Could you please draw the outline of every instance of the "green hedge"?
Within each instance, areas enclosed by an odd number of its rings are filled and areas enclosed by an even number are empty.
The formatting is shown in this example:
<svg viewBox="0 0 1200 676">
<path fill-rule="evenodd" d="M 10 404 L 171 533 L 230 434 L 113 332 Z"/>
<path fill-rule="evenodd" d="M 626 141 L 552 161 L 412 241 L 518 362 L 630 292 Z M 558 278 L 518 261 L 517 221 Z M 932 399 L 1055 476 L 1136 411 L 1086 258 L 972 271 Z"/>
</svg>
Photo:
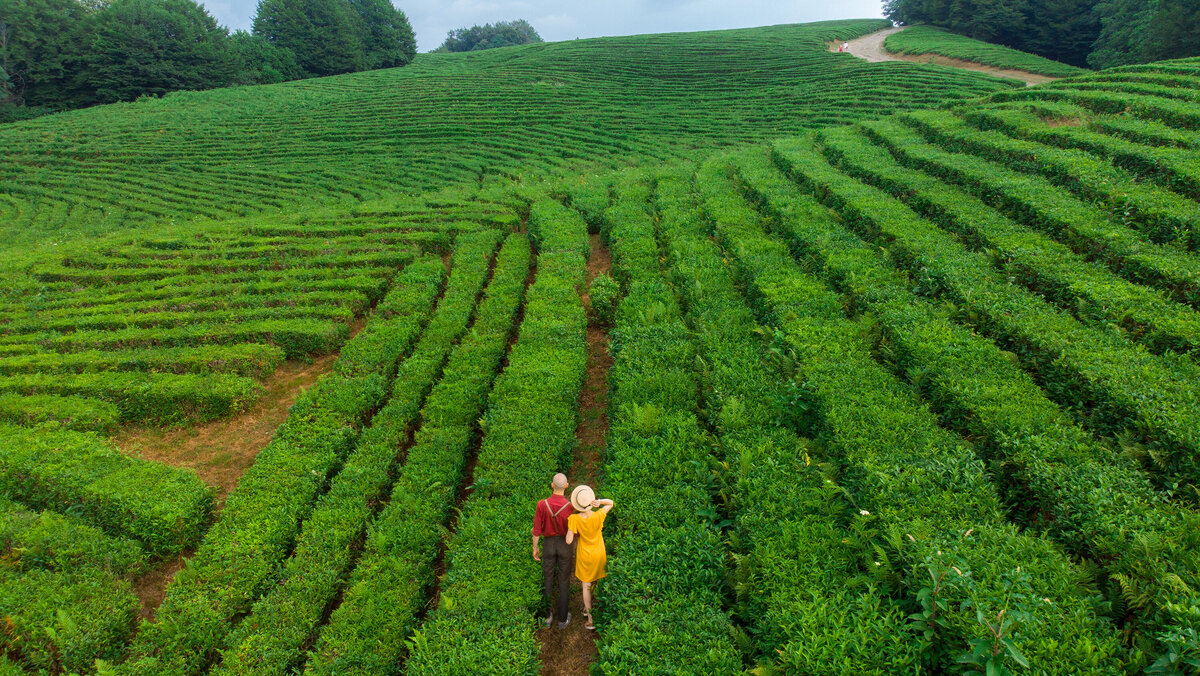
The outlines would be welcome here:
<svg viewBox="0 0 1200 676">
<path fill-rule="evenodd" d="M 1139 118 L 1159 121 L 1174 127 L 1189 130 L 1200 130 L 1200 110 L 1195 106 L 1184 102 L 1152 96 L 1131 96 L 1117 92 L 1102 92 L 1074 90 L 1043 86 L 1033 90 L 1013 90 L 995 93 L 989 96 L 989 101 L 1000 102 L 1023 101 L 1047 101 L 1072 103 L 1102 114 L 1128 114 Z"/>
<path fill-rule="evenodd" d="M 774 156 L 822 200 L 838 209 L 850 225 L 870 238 L 889 242 L 893 256 L 906 268 L 919 269 L 922 281 L 972 311 L 971 322 L 1012 348 L 1056 402 L 1070 410 L 1086 410 L 1086 423 L 1102 432 L 1129 430 L 1163 449 L 1168 472 L 1195 481 L 1200 475 L 1197 452 L 1200 447 L 1200 429 L 1193 423 L 1200 415 L 1200 403 L 1192 393 L 1200 368 L 1183 357 L 1159 357 L 1111 332 L 1082 324 L 991 270 L 986 255 L 967 251 L 963 245 L 881 191 L 850 178 L 830 167 L 808 141 L 777 144 Z"/>
<path fill-rule="evenodd" d="M 1017 221 L 1061 240 L 1081 255 L 1099 258 L 1118 273 L 1136 282 L 1151 284 L 1165 290 L 1183 302 L 1200 303 L 1200 274 L 1188 251 L 1157 246 L 1137 232 L 1114 221 L 1091 204 L 1082 202 L 1046 180 L 1015 171 L 978 157 L 952 153 L 931 146 L 916 132 L 893 120 L 864 126 L 874 138 L 892 150 L 901 161 L 963 188 Z"/>
<path fill-rule="evenodd" d="M 386 402 L 388 379 L 379 373 L 357 378 L 332 375 L 320 381 L 294 405 L 287 419 L 230 495 L 221 516 L 188 566 L 172 582 L 154 623 L 144 624 L 133 646 L 131 659 L 122 667 L 126 673 L 195 673 L 204 669 L 214 652 L 226 644 L 235 617 L 252 609 L 253 602 L 272 588 L 287 563 L 286 558 L 317 498 L 325 490 L 329 475 L 337 470 L 357 444 L 360 427 Z M 474 246 L 463 246 L 463 255 L 456 254 L 454 268 L 466 270 L 463 275 L 452 275 L 445 298 L 464 296 L 473 300 L 482 286 L 498 235 L 486 235 Z M 320 551 L 318 536 L 325 533 L 313 533 L 315 551 Z M 331 509 L 327 517 L 335 521 L 341 514 Z"/>
<path fill-rule="evenodd" d="M 284 352 L 280 347 L 251 343 L 230 345 L 205 345 L 181 348 L 153 348 L 110 352 L 95 350 L 71 353 L 44 352 L 33 354 L 0 358 L 0 374 L 9 375 L 29 373 L 72 373 L 126 371 L 144 371 L 182 374 L 223 373 L 262 379 L 272 374 L 284 362 Z"/>
<path fill-rule="evenodd" d="M 808 197 L 800 198 L 794 186 L 773 169 L 765 152 L 739 159 L 739 172 L 795 251 L 809 257 L 850 296 L 860 311 L 872 313 L 891 343 L 894 362 L 922 391 L 947 424 L 976 440 L 991 462 L 1012 513 L 1019 516 L 1025 525 L 1047 531 L 1075 554 L 1101 561 L 1113 583 L 1112 596 L 1121 596 L 1117 580 L 1121 577 L 1148 593 L 1143 606 L 1125 610 L 1140 631 L 1139 644 L 1145 648 L 1170 620 L 1165 612 L 1166 604 L 1194 605 L 1171 580 L 1178 579 L 1193 587 L 1200 585 L 1200 522 L 1197 515 L 1164 502 L 1129 458 L 1120 458 L 1072 423 L 999 348 L 963 327 L 955 326 L 948 310 L 913 295 L 905 278 L 890 266 L 886 257 L 840 227 L 833 216 Z M 1147 552 L 1137 542 L 1155 542 L 1157 551 Z"/>
<path fill-rule="evenodd" d="M 526 237 L 511 234 L 498 256 L 495 271 L 471 328 L 451 354 L 441 378 L 427 398 L 421 414 L 423 422 L 407 455 L 385 508 L 369 530 L 362 556 L 338 607 L 323 630 L 306 668 L 307 673 L 344 674 L 375 674 L 396 673 L 422 608 L 427 604 L 426 591 L 433 581 L 442 533 L 439 527 L 450 516 L 475 434 L 476 425 L 514 329 L 513 322 L 521 303 L 532 254 Z M 411 424 L 415 406 L 402 405 L 395 408 L 405 425 Z M 389 414 L 390 404 L 380 415 Z"/>
<path fill-rule="evenodd" d="M 1016 107 L 1007 105 L 982 107 L 960 111 L 968 121 L 985 128 L 999 128 L 1011 134 L 1059 147 L 1079 149 L 1110 159 L 1113 163 L 1141 177 L 1158 183 L 1193 199 L 1200 199 L 1200 169 L 1196 165 L 1193 151 L 1200 146 L 1195 131 L 1179 129 L 1160 122 L 1119 115 L 1095 115 L 1083 108 L 1064 102 L 1019 102 Z M 1078 120 L 1081 125 L 1058 125 L 1038 124 L 1039 120 Z M 1025 109 L 1035 114 L 1035 119 L 1031 119 L 1024 113 Z"/>
<path fill-rule="evenodd" d="M 0 635 L 0 650 L 22 667 L 45 673 L 92 673 L 96 659 L 112 661 L 119 659 L 133 629 L 140 605 L 129 584 L 98 571 L 63 573 L 37 569 L 19 571 L 0 567 L 0 616 L 4 617 L 7 627 Z"/>
<path fill-rule="evenodd" d="M 13 394 L 0 395 L 0 422 L 28 426 L 46 423 L 56 423 L 67 429 L 78 431 L 90 431 L 109 434 L 117 425 L 120 413 L 116 406 L 108 402 L 80 397 L 62 397 L 55 395 L 42 395 L 24 396 Z"/>
<path fill-rule="evenodd" d="M 980 617 L 995 622 L 1000 610 L 1018 611 L 1009 637 L 1039 672 L 1076 673 L 1080 670 L 1119 670 L 1126 658 L 1115 629 L 1099 615 L 1100 600 L 1079 585 L 1083 573 L 1048 540 L 1022 534 L 1006 519 L 999 499 L 970 443 L 946 431 L 910 388 L 875 363 L 859 326 L 843 318 L 841 298 L 802 271 L 784 245 L 763 235 L 758 217 L 737 195 L 721 162 L 706 164 L 698 181 L 719 237 L 753 287 L 767 319 L 778 321 L 804 383 L 803 395 L 822 443 L 845 463 L 845 483 L 885 537 L 876 551 L 882 568 L 896 571 L 895 581 L 913 612 L 922 613 L 924 603 L 943 603 L 940 622 L 923 645 L 935 669 L 947 667 L 969 651 L 970 642 L 988 635 Z"/>
<path fill-rule="evenodd" d="M 109 536 L 75 518 L 48 511 L 36 512 L 0 497 L 0 549 L 4 554 L 5 563 L 21 570 L 40 568 L 62 572 L 70 572 L 89 567 L 110 572 L 120 576 L 139 573 L 146 564 L 146 555 L 138 544 L 131 540 Z"/>
<path fill-rule="evenodd" d="M 474 471 L 474 490 L 466 502 L 446 554 L 447 572 L 440 584 L 440 602 L 413 637 L 413 650 L 405 666 L 410 674 L 514 673 L 533 674 L 537 672 L 534 610 L 540 601 L 540 572 L 529 558 L 526 547 L 513 547 L 513 542 L 527 541 L 529 510 L 544 495 L 547 479 L 568 463 L 575 439 L 578 397 L 586 372 L 586 318 L 579 292 L 586 272 L 587 232 L 583 219 L 553 201 L 536 202 L 529 221 L 530 234 L 539 245 L 536 279 L 528 294 L 518 340 L 509 355 L 508 364 L 492 389 L 483 423 L 484 436 Z"/>
<path fill-rule="evenodd" d="M 231 416 L 245 410 L 261 393 L 262 387 L 252 379 L 224 374 L 172 374 L 129 372 L 107 372 L 103 373 L 52 374 L 31 373 L 0 377 L 0 394 L 16 394 L 24 396 L 52 395 L 62 397 L 82 397 L 107 401 L 116 406 L 124 423 L 134 421 L 164 425 L 190 420 L 202 422 Z"/>
<path fill-rule="evenodd" d="M 0 426 L 0 435 L 5 441 L 0 446 L 0 493 L 34 508 L 72 514 L 109 533 L 138 540 L 152 556 L 168 556 L 191 546 L 199 539 L 213 506 L 213 497 L 209 488 L 191 471 L 127 457 L 93 434 L 47 429 Z"/>
<path fill-rule="evenodd" d="M 605 211 L 603 230 L 612 243 L 615 274 L 627 288 L 612 335 L 610 350 L 614 360 L 610 373 L 610 426 L 604 487 L 618 504 L 605 534 L 610 553 L 609 574 L 599 593 L 597 620 L 600 624 L 599 667 L 606 674 L 675 673 L 684 668 L 701 673 L 727 673 L 740 670 L 742 659 L 734 643 L 731 620 L 722 605 L 725 597 L 725 554 L 715 520 L 700 515 L 713 511 L 706 473 L 712 443 L 697 417 L 698 380 L 693 372 L 698 358 L 675 298 L 661 276 L 658 243 L 648 203 L 650 188 L 644 175 L 627 174 L 616 180 L 613 205 Z"/>
<path fill-rule="evenodd" d="M 1103 158 L 1076 149 L 1064 149 L 1010 136 L 991 129 L 978 129 L 945 112 L 912 113 L 903 119 L 937 145 L 950 150 L 973 154 L 1030 174 L 1040 175 L 1069 190 L 1081 199 L 1105 209 L 1123 225 L 1137 229 L 1157 244 L 1178 240 L 1190 249 L 1195 249 L 1200 235 L 1200 205 L 1153 182 L 1144 182 Z M 989 122 L 998 121 L 1004 131 L 1040 125 L 1040 120 L 1031 115 L 1023 116 L 993 111 L 986 118 Z"/>
<path fill-rule="evenodd" d="M 261 320 L 273 320 L 297 318 L 347 322 L 352 320 L 356 314 L 350 308 L 327 304 L 314 306 L 293 306 L 204 310 L 192 310 L 133 312 L 122 310 L 107 314 L 81 314 L 58 318 L 37 317 L 32 319 L 12 322 L 6 328 L 12 333 L 96 331 L 138 329 L 165 329 L 180 328 L 196 325 L 237 323 Z"/>
<path fill-rule="evenodd" d="M 716 430 L 720 454 L 727 467 L 735 468 L 722 495 L 737 528 L 737 615 L 755 643 L 750 656 L 760 662 L 775 663 L 789 673 L 889 673 L 918 669 L 920 646 L 900 606 L 874 589 L 872 573 L 864 566 L 863 545 L 849 524 L 865 521 L 841 492 L 842 488 L 825 476 L 794 432 L 783 426 L 794 416 L 785 406 L 789 393 L 780 373 L 767 360 L 763 332 L 737 287 L 734 273 L 724 261 L 722 250 L 709 238 L 711 230 L 698 208 L 691 184 L 679 178 L 658 181 L 658 202 L 673 280 L 683 296 L 687 319 L 696 332 L 700 356 L 708 366 L 701 371 L 706 393 L 704 411 L 710 427 Z M 852 614 L 853 631 L 832 631 L 804 618 L 837 616 L 843 612 Z"/>
<path fill-rule="evenodd" d="M 377 317 L 342 349 L 334 369 L 337 374 L 350 377 L 379 373 L 391 376 L 395 366 L 416 342 L 431 312 L 432 306 L 441 290 L 447 272 L 439 257 L 428 255 L 407 266 L 394 280 L 392 288 L 376 308 Z"/>
<path fill-rule="evenodd" d="M 941 226 L 957 234 L 974 247 L 996 251 L 1004 270 L 1027 286 L 1080 316 L 1123 325 L 1129 338 L 1159 351 L 1200 352 L 1200 314 L 1187 306 L 1166 300 L 1159 291 L 1132 283 L 1089 261 L 1053 239 L 1012 222 L 976 199 L 928 175 L 899 165 L 886 150 L 873 145 L 851 127 L 821 134 L 825 155 L 849 174 L 889 192 Z"/>
<path fill-rule="evenodd" d="M 280 319 L 276 320 L 258 320 L 227 324 L 198 325 L 166 329 L 123 329 L 108 331 L 81 331 L 68 334 L 40 333 L 8 338 L 10 342 L 31 342 L 51 351 L 76 352 L 91 350 L 112 350 L 163 347 L 187 347 L 213 344 L 266 343 L 282 348 L 288 359 L 324 355 L 337 350 L 350 334 L 346 323 L 309 319 Z"/>
</svg>

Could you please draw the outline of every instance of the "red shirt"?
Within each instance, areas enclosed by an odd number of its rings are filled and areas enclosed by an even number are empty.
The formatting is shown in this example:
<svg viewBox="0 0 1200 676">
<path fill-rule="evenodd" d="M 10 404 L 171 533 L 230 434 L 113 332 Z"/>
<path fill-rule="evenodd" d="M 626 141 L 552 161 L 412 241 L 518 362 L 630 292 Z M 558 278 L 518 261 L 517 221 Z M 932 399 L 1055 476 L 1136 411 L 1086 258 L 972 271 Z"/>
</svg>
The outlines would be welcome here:
<svg viewBox="0 0 1200 676">
<path fill-rule="evenodd" d="M 532 533 L 535 536 L 565 536 L 567 529 L 567 521 L 569 516 L 575 513 L 569 502 L 564 496 L 553 495 L 548 498 L 538 502 L 535 510 L 534 525 Z"/>
</svg>

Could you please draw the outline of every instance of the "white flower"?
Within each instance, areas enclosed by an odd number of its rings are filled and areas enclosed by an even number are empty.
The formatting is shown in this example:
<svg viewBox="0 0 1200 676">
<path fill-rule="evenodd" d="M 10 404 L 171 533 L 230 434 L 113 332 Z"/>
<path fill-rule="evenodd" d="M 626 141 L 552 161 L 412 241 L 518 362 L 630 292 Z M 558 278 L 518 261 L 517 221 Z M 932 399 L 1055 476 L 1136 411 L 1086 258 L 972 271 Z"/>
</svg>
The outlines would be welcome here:
<svg viewBox="0 0 1200 676">
<path fill-rule="evenodd" d="M 867 516 L 871 515 L 870 514 L 870 512 L 866 510 L 860 510 L 860 515 Z"/>
<path fill-rule="evenodd" d="M 881 566 L 881 563 L 877 561 L 875 561 L 874 564 L 876 567 Z"/>
</svg>

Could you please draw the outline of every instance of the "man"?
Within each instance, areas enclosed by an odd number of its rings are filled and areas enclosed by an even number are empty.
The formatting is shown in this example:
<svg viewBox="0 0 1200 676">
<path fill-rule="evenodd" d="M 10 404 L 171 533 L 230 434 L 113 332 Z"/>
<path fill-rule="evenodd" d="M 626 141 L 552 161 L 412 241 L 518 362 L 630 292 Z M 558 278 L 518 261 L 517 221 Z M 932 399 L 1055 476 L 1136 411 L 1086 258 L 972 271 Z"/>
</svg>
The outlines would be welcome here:
<svg viewBox="0 0 1200 676">
<path fill-rule="evenodd" d="M 554 618 L 553 594 L 555 571 L 558 573 L 558 592 L 557 614 L 560 619 L 559 628 L 564 630 L 571 620 L 568 608 L 569 591 L 574 568 L 574 547 L 566 543 L 568 517 L 575 512 L 569 500 L 564 495 L 569 483 L 564 473 L 554 474 L 551 484 L 552 496 L 538 502 L 535 511 L 532 533 L 533 560 L 542 562 L 543 572 L 543 595 L 549 614 L 545 621 L 545 626 L 550 627 Z M 543 547 L 539 551 L 539 538 L 544 538 Z"/>
</svg>

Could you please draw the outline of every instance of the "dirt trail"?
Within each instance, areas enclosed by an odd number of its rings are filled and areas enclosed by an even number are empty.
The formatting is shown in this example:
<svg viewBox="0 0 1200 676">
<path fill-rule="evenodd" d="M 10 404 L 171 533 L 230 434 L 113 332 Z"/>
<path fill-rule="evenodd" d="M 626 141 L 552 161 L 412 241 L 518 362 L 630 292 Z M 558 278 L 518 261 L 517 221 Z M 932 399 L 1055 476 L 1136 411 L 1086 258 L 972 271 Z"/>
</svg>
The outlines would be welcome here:
<svg viewBox="0 0 1200 676">
<path fill-rule="evenodd" d="M 174 466 L 194 469 L 205 483 L 213 487 L 220 505 L 287 417 L 291 406 L 302 392 L 331 370 L 337 354 L 317 358 L 311 363 L 292 361 L 285 363 L 264 381 L 264 393 L 247 412 L 231 418 L 204 424 L 172 429 L 130 427 L 121 430 L 111 439 L 114 445 L 128 455 Z"/>
<path fill-rule="evenodd" d="M 869 62 L 904 61 L 919 63 L 929 63 L 968 70 L 1023 81 L 1029 86 L 1051 82 L 1058 78 L 1018 70 L 1004 69 L 963 60 L 931 54 L 911 55 L 892 53 L 885 50 L 884 41 L 889 36 L 905 29 L 902 27 L 893 27 L 848 42 L 848 52 Z M 840 52 L 841 42 L 829 42 L 830 52 Z"/>
<path fill-rule="evenodd" d="M 607 413 L 608 399 L 608 373 L 613 361 L 608 352 L 609 338 L 607 330 L 599 327 L 588 327 L 587 377 L 580 395 L 576 452 L 568 477 L 572 485 L 587 484 L 595 488 L 599 497 L 604 497 L 603 487 L 598 485 L 599 473 L 603 460 L 609 424 Z M 596 632 L 587 630 L 580 584 L 576 581 L 572 586 L 570 602 L 571 623 L 565 630 L 540 628 L 537 633 L 540 649 L 541 676 L 585 676 L 596 657 Z M 597 275 L 611 271 L 611 256 L 597 235 L 591 235 L 591 250 L 587 274 L 588 285 Z M 597 610 L 602 603 L 603 582 L 597 582 L 595 589 L 601 599 L 597 601 Z M 585 294 L 585 306 L 590 301 Z"/>
</svg>

